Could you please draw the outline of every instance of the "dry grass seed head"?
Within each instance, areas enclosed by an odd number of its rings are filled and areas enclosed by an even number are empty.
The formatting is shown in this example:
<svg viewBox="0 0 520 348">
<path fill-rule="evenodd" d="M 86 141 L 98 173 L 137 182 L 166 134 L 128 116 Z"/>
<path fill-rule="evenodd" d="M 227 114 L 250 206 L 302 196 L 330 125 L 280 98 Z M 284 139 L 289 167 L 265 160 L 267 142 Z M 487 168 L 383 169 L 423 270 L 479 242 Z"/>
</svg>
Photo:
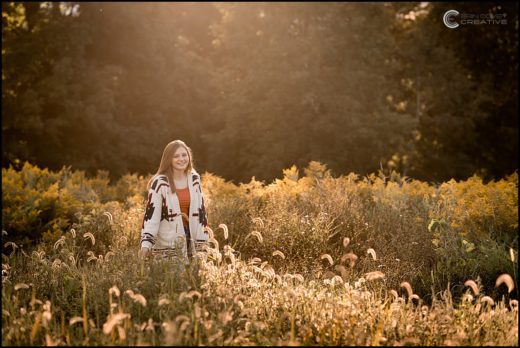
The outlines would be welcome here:
<svg viewBox="0 0 520 348">
<path fill-rule="evenodd" d="M 192 290 L 188 292 L 186 296 L 191 299 L 195 296 L 197 296 L 197 299 L 200 299 L 202 297 L 201 293 L 195 290 Z"/>
<path fill-rule="evenodd" d="M 228 232 L 228 228 L 226 224 L 222 223 L 220 225 L 219 223 L 219 228 L 222 228 L 224 233 L 224 239 L 226 239 L 227 240 L 229 235 Z"/>
<path fill-rule="evenodd" d="M 45 251 L 43 250 L 39 251 L 33 251 L 32 254 L 36 256 L 40 261 L 44 261 L 43 260 L 45 253 Z"/>
<path fill-rule="evenodd" d="M 51 306 L 51 302 L 47 300 L 43 306 L 44 311 L 42 315 L 42 325 L 47 328 L 48 327 L 48 323 L 51 321 L 52 317 Z"/>
<path fill-rule="evenodd" d="M 117 296 L 118 298 L 120 295 L 120 291 L 116 285 L 113 285 L 109 290 L 109 294 L 113 294 Z"/>
<path fill-rule="evenodd" d="M 475 296 L 479 294 L 479 290 L 477 285 L 475 281 L 471 280 L 467 280 L 464 284 L 466 286 L 470 287 L 472 290 Z"/>
<path fill-rule="evenodd" d="M 490 306 L 493 306 L 495 304 L 493 299 L 491 297 L 487 296 L 484 296 L 480 298 L 480 302 L 482 303 L 486 303 Z"/>
<path fill-rule="evenodd" d="M 63 236 L 59 238 L 55 243 L 53 248 L 56 250 L 65 243 L 65 237 Z"/>
<path fill-rule="evenodd" d="M 146 307 L 147 303 L 146 299 L 143 295 L 139 294 L 133 294 L 135 293 L 131 290 L 126 290 L 125 293 L 126 294 L 135 302 L 139 303 L 144 307 Z"/>
<path fill-rule="evenodd" d="M 105 217 L 106 215 L 108 219 L 110 224 L 114 223 L 113 222 L 113 218 L 111 213 L 107 211 L 106 210 L 103 214 Z"/>
<path fill-rule="evenodd" d="M 230 321 L 234 318 L 233 317 L 232 312 L 226 311 L 222 311 L 224 312 L 219 313 L 217 317 L 218 317 L 219 321 L 224 325 L 225 325 Z"/>
<path fill-rule="evenodd" d="M 320 259 L 323 260 L 323 259 L 327 259 L 330 265 L 333 265 L 333 260 L 331 256 L 332 255 L 327 254 L 323 254 Z"/>
<path fill-rule="evenodd" d="M 230 259 L 231 263 L 235 268 L 236 264 L 236 260 L 235 255 L 231 252 L 227 253 L 226 256 Z"/>
<path fill-rule="evenodd" d="M 214 233 L 212 229 L 208 226 L 206 226 L 205 228 L 204 226 L 204 231 L 208 232 L 209 238 L 214 238 Z"/>
<path fill-rule="evenodd" d="M 110 315 L 108 320 L 103 325 L 103 333 L 106 335 L 110 334 L 115 326 L 121 323 L 124 319 L 129 318 L 130 318 L 130 315 L 126 313 L 116 313 L 118 314 Z"/>
<path fill-rule="evenodd" d="M 86 240 L 86 238 L 90 238 L 92 245 L 95 245 L 95 239 L 94 235 L 90 232 L 87 232 L 83 234 L 83 236 Z"/>
<path fill-rule="evenodd" d="M 365 279 L 363 278 L 359 278 L 358 280 L 354 282 L 354 288 L 358 289 L 358 288 L 362 287 L 361 286 L 365 281 Z"/>
<path fill-rule="evenodd" d="M 347 259 L 349 262 L 349 267 L 353 268 L 358 258 L 354 253 L 346 253 L 348 254 L 344 254 L 341 259 L 341 262 L 345 262 Z"/>
<path fill-rule="evenodd" d="M 149 318 L 147 324 L 145 328 L 145 331 L 148 331 L 155 332 L 155 326 L 153 321 L 152 318 Z"/>
<path fill-rule="evenodd" d="M 147 303 L 146 299 L 143 295 L 139 294 L 135 294 L 132 298 L 135 302 L 139 303 L 144 307 L 146 307 Z"/>
<path fill-rule="evenodd" d="M 109 257 L 114 256 L 115 254 L 114 252 L 110 251 L 108 251 L 105 255 L 105 262 L 108 262 L 109 261 Z"/>
<path fill-rule="evenodd" d="M 185 321 L 190 322 L 190 318 L 185 315 L 181 315 L 183 314 L 179 315 L 175 318 L 175 322 L 180 323 L 178 322 Z"/>
<path fill-rule="evenodd" d="M 11 246 L 13 249 L 14 250 L 18 248 L 17 244 L 13 242 L 8 242 L 4 244 L 4 248 L 8 248 L 6 247 Z"/>
<path fill-rule="evenodd" d="M 173 322 L 171 321 L 166 321 L 161 324 L 161 327 L 165 329 L 166 333 L 170 333 L 174 331 L 175 330 L 175 326 Z"/>
<path fill-rule="evenodd" d="M 512 278 L 509 274 L 505 273 L 504 273 L 497 278 L 496 282 L 495 287 L 499 287 L 502 284 L 506 284 L 506 285 L 508 289 L 508 293 L 512 293 L 511 292 L 514 288 L 514 282 Z"/>
<path fill-rule="evenodd" d="M 288 297 L 292 298 L 296 298 L 297 296 L 296 292 L 292 289 L 288 289 L 286 293 Z"/>
<path fill-rule="evenodd" d="M 472 302 L 474 298 L 471 294 L 467 293 L 465 294 L 464 294 L 462 298 L 462 302 Z"/>
<path fill-rule="evenodd" d="M 277 250 L 273 252 L 272 255 L 273 256 L 278 256 L 282 258 L 283 259 L 285 259 L 285 256 L 281 251 Z"/>
<path fill-rule="evenodd" d="M 24 283 L 19 283 L 14 286 L 14 290 L 16 291 L 20 289 L 28 289 L 29 287 L 30 286 Z"/>
<path fill-rule="evenodd" d="M 336 265 L 335 268 L 336 271 L 340 273 L 343 279 L 346 279 L 347 275 L 347 272 L 345 267 L 341 265 Z"/>
<path fill-rule="evenodd" d="M 334 286 L 338 283 L 341 284 L 345 283 L 344 282 L 343 279 L 339 276 L 338 275 L 334 275 L 331 279 L 331 285 Z"/>
<path fill-rule="evenodd" d="M 190 322 L 188 321 L 183 321 L 179 328 L 180 331 L 185 331 L 188 327 L 190 324 Z"/>
<path fill-rule="evenodd" d="M 93 261 L 97 261 L 97 257 L 94 255 L 93 251 L 88 251 L 87 254 L 88 258 L 87 259 L 87 263 L 93 260 Z"/>
<path fill-rule="evenodd" d="M 71 326 L 79 322 L 83 322 L 83 318 L 78 316 L 76 316 L 72 318 L 69 321 L 69 325 Z"/>
<path fill-rule="evenodd" d="M 302 275 L 298 274 L 293 274 L 294 278 L 303 283 L 304 281 L 304 277 Z"/>
<path fill-rule="evenodd" d="M 54 341 L 48 333 L 47 334 L 46 332 L 45 337 L 46 346 L 57 346 L 60 342 L 61 340 L 59 339 L 55 341 Z"/>
<path fill-rule="evenodd" d="M 215 249 L 218 250 L 219 250 L 219 245 L 218 241 L 214 238 L 208 238 L 208 242 L 213 243 Z"/>
<path fill-rule="evenodd" d="M 261 262 L 261 259 L 257 257 L 252 258 L 249 262 L 249 265 L 253 265 L 257 264 Z"/>
<path fill-rule="evenodd" d="M 4 244 L 4 248 L 5 248 L 10 245 L 13 249 L 11 253 L 10 252 L 10 256 L 14 256 L 13 255 L 16 251 L 18 247 L 14 242 L 8 242 Z"/>
<path fill-rule="evenodd" d="M 167 305 L 171 303 L 172 302 L 168 299 L 163 298 L 159 300 L 158 303 L 159 306 Z"/>
<path fill-rule="evenodd" d="M 104 261 L 103 255 L 100 254 L 96 260 L 96 263 L 102 265 Z"/>
<path fill-rule="evenodd" d="M 259 242 L 259 243 L 263 243 L 263 237 L 260 232 L 256 231 L 253 231 L 249 234 L 255 236 Z"/>
<path fill-rule="evenodd" d="M 413 291 L 411 285 L 407 282 L 405 281 L 400 284 L 400 287 L 405 288 L 407 292 L 409 298 L 413 295 Z"/>
<path fill-rule="evenodd" d="M 69 260 L 71 261 L 72 265 L 75 265 L 76 264 L 76 260 L 73 255 L 69 255 Z"/>
<path fill-rule="evenodd" d="M 365 278 L 368 282 L 369 281 L 380 279 L 383 279 L 385 276 L 385 274 L 379 271 L 374 271 L 365 274 Z"/>
<path fill-rule="evenodd" d="M 54 269 L 59 269 L 61 267 L 62 263 L 63 262 L 59 259 L 55 259 L 52 263 L 51 267 Z"/>
<path fill-rule="evenodd" d="M 367 254 L 370 254 L 372 256 L 373 260 L 377 260 L 377 256 L 375 250 L 371 248 L 367 249 Z"/>
<path fill-rule="evenodd" d="M 179 330 L 182 332 L 186 330 L 190 324 L 190 319 L 184 315 L 180 315 L 175 318 L 175 320 L 178 325 L 180 321 Z"/>
<path fill-rule="evenodd" d="M 256 224 L 260 225 L 261 228 L 264 228 L 264 224 L 263 220 L 259 217 L 256 217 L 252 219 L 253 224 L 254 223 L 258 223 Z"/>
</svg>

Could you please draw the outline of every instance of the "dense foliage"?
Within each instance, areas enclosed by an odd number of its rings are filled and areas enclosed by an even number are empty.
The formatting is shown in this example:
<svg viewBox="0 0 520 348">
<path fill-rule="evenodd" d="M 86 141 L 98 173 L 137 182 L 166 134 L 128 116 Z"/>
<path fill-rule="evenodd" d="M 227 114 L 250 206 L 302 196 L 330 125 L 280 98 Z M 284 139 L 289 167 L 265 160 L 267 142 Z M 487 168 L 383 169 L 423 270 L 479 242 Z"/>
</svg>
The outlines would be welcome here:
<svg viewBox="0 0 520 348">
<path fill-rule="evenodd" d="M 208 172 L 203 177 L 210 224 L 215 230 L 220 224 L 226 224 L 229 235 L 227 243 L 247 258 L 256 256 L 271 262 L 276 270 L 301 273 L 307 277 L 318 277 L 333 272 L 344 254 L 344 238 L 349 238 L 351 251 L 360 257 L 355 275 L 360 276 L 375 266 L 386 274 L 386 283 L 394 287 L 404 280 L 416 282 L 415 289 L 423 296 L 430 296 L 432 290 L 445 289 L 448 283 L 461 285 L 465 279 L 480 277 L 485 290 L 492 292 L 497 275 L 504 272 L 515 274 L 509 251 L 517 253 L 518 235 L 518 177 L 515 172 L 506 179 L 485 184 L 476 176 L 460 182 L 453 180 L 435 186 L 401 176 L 394 172 L 386 176 L 382 174 L 363 177 L 353 174 L 334 178 L 325 166 L 313 161 L 304 170 L 304 175 L 294 166 L 284 171 L 284 176 L 267 185 L 254 180 L 238 186 Z M 130 221 L 142 222 L 147 178 L 129 173 L 112 185 L 108 184 L 108 173 L 101 172 L 89 179 L 82 171 L 71 171 L 67 166 L 57 173 L 26 164 L 21 171 L 5 168 L 2 173 L 2 227 L 8 234 L 2 238 L 30 251 L 39 242 L 48 253 L 56 242 L 73 227 L 79 233 L 92 232 L 100 242 L 96 245 L 95 254 L 106 253 L 111 240 L 122 232 L 108 222 L 104 212 L 112 216 L 132 214 Z M 135 225 L 130 233 L 137 251 L 140 226 Z M 371 248 L 378 254 L 376 263 L 367 257 L 366 251 Z M 329 265 L 320 258 L 324 254 L 330 254 L 335 264 Z M 287 260 L 272 258 L 272 252 L 281 251 Z M 217 240 L 223 244 L 222 234 L 216 229 Z M 254 236 L 258 233 L 261 237 L 261 243 Z"/>
<path fill-rule="evenodd" d="M 98 169 L 108 170 L 113 180 L 128 172 L 148 173 L 156 170 L 163 148 L 170 140 L 181 139 L 193 147 L 199 167 L 238 183 L 255 176 L 261 180 L 272 180 L 293 163 L 301 168 L 313 159 L 326 164 L 336 175 L 351 172 L 366 174 L 388 167 L 415 179 L 441 181 L 465 179 L 477 173 L 487 180 L 501 178 L 518 168 L 518 4 L 514 3 L 385 3 L 122 3 L 19 2 L 2 4 L 2 164 L 20 167 L 25 160 L 56 170 L 66 164 L 94 175 Z M 442 13 L 452 8 L 473 14 L 507 14 L 507 25 L 465 26 L 452 31 L 442 24 Z"/>
<path fill-rule="evenodd" d="M 21 171 L 2 170 L 3 225 L 2 284 L 2 345 L 115 345 L 163 344 L 170 345 L 275 345 L 279 344 L 330 345 L 518 345 L 518 291 L 517 287 L 518 247 L 518 177 L 516 173 L 496 182 L 483 183 L 479 177 L 433 185 L 391 173 L 363 177 L 353 174 L 334 178 L 323 164 L 312 162 L 301 172 L 294 166 L 284 171 L 284 176 L 267 185 L 254 180 L 239 186 L 206 172 L 202 178 L 209 214 L 210 248 L 189 265 L 173 260 L 152 260 L 142 263 L 137 260 L 147 178 L 128 174 L 110 186 L 106 172 L 93 177 L 66 167 L 56 173 L 25 163 Z M 40 243 L 26 244 L 33 239 Z"/>
</svg>

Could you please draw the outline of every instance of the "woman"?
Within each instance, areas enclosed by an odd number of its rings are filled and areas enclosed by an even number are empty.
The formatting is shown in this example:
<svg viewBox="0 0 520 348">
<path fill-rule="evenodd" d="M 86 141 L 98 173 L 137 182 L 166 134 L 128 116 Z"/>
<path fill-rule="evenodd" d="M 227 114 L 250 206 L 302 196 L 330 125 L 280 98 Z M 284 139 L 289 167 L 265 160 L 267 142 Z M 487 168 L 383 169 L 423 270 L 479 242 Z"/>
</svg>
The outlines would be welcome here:
<svg viewBox="0 0 520 348">
<path fill-rule="evenodd" d="M 181 140 L 176 140 L 169 143 L 164 150 L 158 171 L 151 179 L 148 184 L 148 198 L 144 215 L 141 234 L 141 249 L 138 256 L 145 259 L 151 252 L 165 254 L 176 251 L 181 253 L 184 257 L 193 255 L 195 248 L 195 244 L 203 243 L 208 240 L 208 234 L 205 229 L 207 225 L 207 219 L 201 185 L 200 175 L 194 169 L 191 149 Z"/>
</svg>

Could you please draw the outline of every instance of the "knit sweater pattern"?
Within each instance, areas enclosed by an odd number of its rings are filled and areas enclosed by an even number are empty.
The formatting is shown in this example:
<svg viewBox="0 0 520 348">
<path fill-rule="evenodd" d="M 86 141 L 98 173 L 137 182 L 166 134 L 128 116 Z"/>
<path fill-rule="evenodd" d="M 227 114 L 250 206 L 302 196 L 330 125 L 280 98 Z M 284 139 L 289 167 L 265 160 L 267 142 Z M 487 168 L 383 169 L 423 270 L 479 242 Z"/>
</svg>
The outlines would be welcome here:
<svg viewBox="0 0 520 348">
<path fill-rule="evenodd" d="M 180 206 L 178 197 L 176 193 L 172 193 L 170 187 L 167 176 L 163 175 L 155 175 L 152 179 L 152 183 L 148 191 L 148 197 L 145 212 L 143 219 L 141 234 L 141 247 L 147 247 L 153 250 L 168 249 L 175 249 L 180 248 L 185 256 L 187 255 L 186 242 Z M 205 228 L 207 225 L 207 217 L 201 185 L 200 175 L 193 170 L 188 176 L 188 185 L 190 196 L 189 222 L 190 238 L 193 244 L 190 246 L 194 251 L 194 243 L 206 242 L 209 236 Z"/>
</svg>

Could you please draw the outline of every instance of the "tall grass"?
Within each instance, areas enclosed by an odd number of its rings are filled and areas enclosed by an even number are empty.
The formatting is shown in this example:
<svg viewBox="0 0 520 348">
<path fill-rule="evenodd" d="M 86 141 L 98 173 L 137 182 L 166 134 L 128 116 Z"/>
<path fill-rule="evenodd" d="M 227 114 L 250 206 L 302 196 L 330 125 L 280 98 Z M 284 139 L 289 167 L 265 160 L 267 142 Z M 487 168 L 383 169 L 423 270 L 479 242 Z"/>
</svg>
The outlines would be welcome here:
<svg viewBox="0 0 520 348">
<path fill-rule="evenodd" d="M 362 179 L 354 174 L 334 179 L 323 166 L 313 162 L 301 178 L 296 168 L 285 170 L 283 178 L 268 185 L 255 181 L 237 186 L 209 174 L 204 175 L 203 180 L 214 241 L 190 263 L 173 260 L 138 261 L 137 253 L 144 206 L 145 178 L 129 175 L 113 186 L 107 183 L 92 185 L 89 179 L 75 173 L 58 174 L 46 172 L 28 165 L 20 172 L 3 172 L 3 184 L 9 189 L 3 197 L 10 207 L 3 212 L 2 297 L 2 345 L 414 345 L 518 345 L 517 258 L 517 174 L 498 182 L 484 183 L 476 177 L 465 181 L 432 185 L 397 176 L 373 175 Z M 66 214 L 69 223 L 46 234 L 40 232 L 40 242 L 29 247 L 23 239 L 12 236 L 20 226 L 50 227 L 49 221 L 63 219 Z M 48 192 L 54 181 L 58 184 L 52 189 L 74 201 L 75 212 L 59 208 L 42 215 L 25 217 L 16 210 L 60 205 Z M 71 189 L 70 176 L 77 180 L 76 189 Z"/>
<path fill-rule="evenodd" d="M 518 302 L 506 296 L 501 299 L 492 300 L 480 291 L 477 296 L 469 285 L 463 298 L 455 303 L 448 288 L 429 305 L 405 286 L 394 289 L 384 288 L 384 273 L 372 278 L 369 273 L 353 282 L 344 280 L 339 273 L 327 279 L 310 280 L 298 274 L 276 273 L 268 261 L 236 258 L 229 244 L 221 250 L 211 248 L 191 263 L 186 264 L 173 260 L 136 261 L 134 250 L 117 250 L 108 258 L 87 260 L 89 252 L 81 253 L 68 240 L 51 255 L 34 252 L 31 256 L 18 252 L 4 259 L 6 274 L 3 279 L 2 296 L 3 310 L 2 343 L 6 345 L 115 345 L 163 344 L 168 345 L 272 345 L 288 344 L 305 345 L 518 345 Z"/>
</svg>

